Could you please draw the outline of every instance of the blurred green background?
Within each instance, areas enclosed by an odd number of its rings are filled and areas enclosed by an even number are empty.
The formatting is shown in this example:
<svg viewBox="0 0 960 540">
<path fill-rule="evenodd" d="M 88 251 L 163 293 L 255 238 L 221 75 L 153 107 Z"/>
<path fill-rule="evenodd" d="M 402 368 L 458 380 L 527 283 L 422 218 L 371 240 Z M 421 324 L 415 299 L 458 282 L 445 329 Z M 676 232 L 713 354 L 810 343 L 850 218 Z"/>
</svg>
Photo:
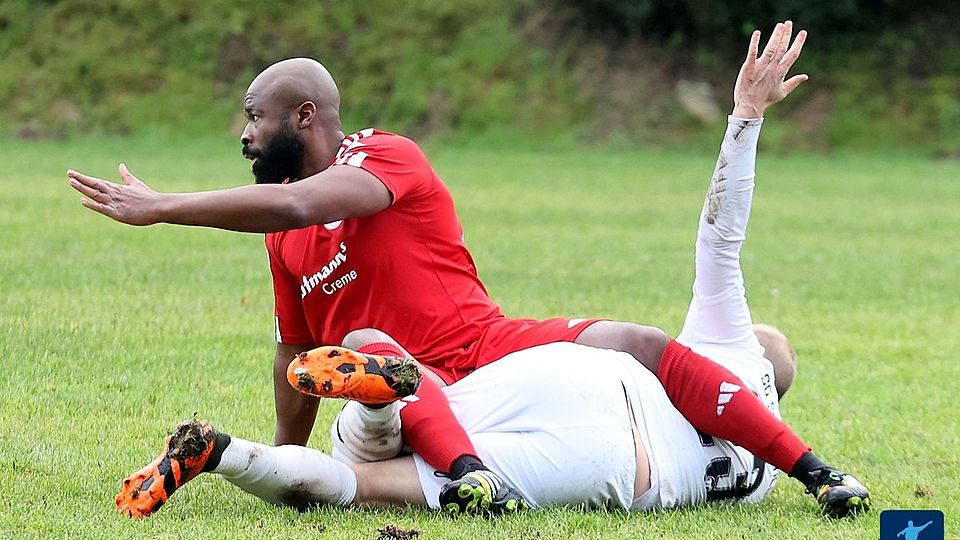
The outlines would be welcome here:
<svg viewBox="0 0 960 540">
<path fill-rule="evenodd" d="M 0 538 L 377 538 L 377 528 L 390 522 L 424 531 L 423 538 L 833 538 L 878 538 L 879 510 L 893 508 L 941 509 L 947 516 L 947 538 L 956 539 L 960 500 L 956 390 L 960 344 L 960 211 L 960 3 L 893 0 L 629 0 L 294 1 L 0 0 L 0 242 L 0 522 Z M 454 194 L 470 247 L 490 292 L 510 316 L 604 316 L 680 329 L 689 297 L 695 225 L 750 32 L 789 17 L 811 34 L 795 71 L 810 73 L 812 80 L 770 111 L 763 128 L 756 204 L 743 260 L 755 318 L 782 327 L 799 347 L 801 382 L 784 403 L 784 415 L 825 458 L 848 468 L 871 487 L 877 511 L 854 521 L 826 522 L 794 482 L 782 480 L 770 499 L 757 507 L 726 506 L 637 515 L 557 509 L 504 520 L 451 520 L 424 510 L 358 513 L 328 509 L 305 515 L 269 506 L 214 478 L 199 478 L 153 519 L 132 523 L 114 513 L 113 496 L 121 478 L 148 461 L 174 422 L 198 411 L 228 432 L 262 441 L 272 437 L 272 296 L 261 237 L 165 226 L 134 230 L 83 210 L 63 175 L 68 166 L 115 181 L 119 159 L 160 191 L 193 191 L 250 183 L 249 163 L 240 157 L 241 101 L 249 81 L 270 62 L 297 55 L 313 56 L 330 67 L 343 92 L 344 130 L 375 126 L 415 137 Z M 340 405 L 326 400 L 311 446 L 329 451 L 328 424 Z"/>
<path fill-rule="evenodd" d="M 759 27 L 767 36 L 776 21 L 789 18 L 810 31 L 810 40 L 795 70 L 810 73 L 812 80 L 773 114 L 793 120 L 766 132 L 764 144 L 777 151 L 888 150 L 905 148 L 940 157 L 960 157 L 960 32 L 960 3 L 950 1 L 912 2 L 905 0 L 520 0 L 320 1 L 292 0 L 269 2 L 213 0 L 6 0 L 0 3 L 0 135 L 28 138 L 60 138 L 89 134 L 163 133 L 189 136 L 239 134 L 241 97 L 252 76 L 271 63 L 290 56 L 312 56 L 328 66 L 342 88 L 345 131 L 372 125 L 423 139 L 506 145 L 713 146 L 717 127 L 730 107 L 730 91 L 751 30 Z"/>
</svg>

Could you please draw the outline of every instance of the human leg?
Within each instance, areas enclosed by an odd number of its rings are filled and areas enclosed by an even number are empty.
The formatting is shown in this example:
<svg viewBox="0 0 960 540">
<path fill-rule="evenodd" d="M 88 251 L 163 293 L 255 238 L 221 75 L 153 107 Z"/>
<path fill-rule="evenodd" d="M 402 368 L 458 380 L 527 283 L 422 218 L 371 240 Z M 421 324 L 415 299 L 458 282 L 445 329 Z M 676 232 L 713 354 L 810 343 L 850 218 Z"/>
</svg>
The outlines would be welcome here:
<svg viewBox="0 0 960 540">
<path fill-rule="evenodd" d="M 361 463 L 387 460 L 396 457 L 402 451 L 403 441 L 401 434 L 400 401 L 378 408 L 370 407 L 354 401 L 347 401 L 331 425 L 332 457 L 337 460 L 351 465 Z"/>
<path fill-rule="evenodd" d="M 352 466 L 357 475 L 358 487 L 354 504 L 375 507 L 412 505 L 417 506 L 426 506 L 423 490 L 420 483 L 416 465 L 412 456 L 405 456 L 383 461 L 357 464 Z"/>
<path fill-rule="evenodd" d="M 416 393 L 395 405 L 397 416 L 384 414 L 390 411 L 375 412 L 363 405 L 346 410 L 348 416 L 337 419 L 341 427 L 349 424 L 353 431 L 362 431 L 365 435 L 373 431 L 382 431 L 385 424 L 399 423 L 402 427 L 403 440 L 440 471 L 448 471 L 455 479 L 480 466 L 475 449 L 454 415 L 440 387 L 446 384 L 427 368 L 421 368 L 425 375 Z M 409 358 L 413 357 L 389 335 L 379 330 L 367 328 L 351 332 L 343 339 L 343 345 L 365 354 Z M 357 438 L 360 447 L 370 447 L 371 445 Z M 366 440 L 377 438 L 364 436 Z"/>
<path fill-rule="evenodd" d="M 791 471 L 801 457 L 809 448 L 782 422 L 770 413 L 766 406 L 750 392 L 737 393 L 736 404 L 726 403 L 721 414 L 717 413 L 719 390 L 727 385 L 746 387 L 743 381 L 730 370 L 674 340 L 667 339 L 664 346 L 656 334 L 639 325 L 609 321 L 600 321 L 587 328 L 575 341 L 579 344 L 628 352 L 657 374 L 674 405 L 696 428 L 744 447 L 762 459 L 783 470 Z M 653 368 L 649 359 L 657 357 Z"/>
<path fill-rule="evenodd" d="M 317 450 L 295 445 L 269 446 L 220 433 L 204 420 L 190 420 L 179 424 L 172 435 L 168 437 L 160 456 L 149 465 L 124 480 L 116 499 L 118 512 L 133 518 L 145 517 L 160 509 L 173 493 L 187 482 L 202 473 L 220 474 L 227 481 L 269 503 L 303 510 L 322 505 L 351 506 L 425 505 L 415 465 L 411 457 L 349 466 Z"/>
<path fill-rule="evenodd" d="M 293 445 L 269 446 L 238 438 L 232 437 L 218 465 L 208 471 L 219 475 L 244 491 L 274 505 L 292 507 L 302 511 L 321 505 L 346 506 L 354 504 L 358 486 L 358 478 L 350 466 L 335 460 L 316 449 Z"/>
<path fill-rule="evenodd" d="M 437 381 L 442 379 L 425 375 L 416 393 L 391 406 L 397 415 L 390 410 L 378 410 L 359 404 L 346 406 L 335 422 L 333 431 L 335 455 L 339 458 L 359 458 L 351 461 L 372 461 L 366 458 L 388 456 L 394 448 L 399 449 L 401 443 L 394 426 L 399 422 L 403 439 L 410 447 L 439 470 L 445 471 L 450 479 L 444 490 L 447 509 L 457 508 L 458 512 L 481 510 L 496 512 L 523 510 L 527 505 L 518 492 L 487 468 L 480 459 L 470 439 L 451 410 L 446 397 Z M 342 343 L 366 354 L 410 358 L 409 353 L 387 334 L 375 329 L 361 329 L 348 334 Z M 431 373 L 428 368 L 422 368 L 425 373 Z"/>
</svg>

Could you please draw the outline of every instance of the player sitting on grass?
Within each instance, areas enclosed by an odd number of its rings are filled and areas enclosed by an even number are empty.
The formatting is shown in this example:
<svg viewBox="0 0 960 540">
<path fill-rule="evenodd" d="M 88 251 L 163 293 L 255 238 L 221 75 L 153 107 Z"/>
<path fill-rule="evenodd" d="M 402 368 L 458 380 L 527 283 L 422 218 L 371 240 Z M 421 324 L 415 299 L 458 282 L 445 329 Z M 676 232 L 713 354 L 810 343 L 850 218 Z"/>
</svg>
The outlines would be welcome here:
<svg viewBox="0 0 960 540">
<path fill-rule="evenodd" d="M 310 59 L 293 59 L 270 66 L 251 83 L 244 101 L 248 122 L 241 139 L 259 185 L 197 193 L 168 194 L 155 192 L 120 165 L 123 184 L 114 184 L 69 170 L 70 185 L 82 193 L 84 206 L 122 222 L 140 225 L 164 222 L 265 233 L 274 284 L 278 343 L 274 366 L 277 425 L 275 444 L 306 444 L 316 416 L 317 398 L 298 394 L 285 383 L 285 368 L 293 356 L 325 343 L 344 343 L 355 329 L 379 328 L 401 342 L 418 359 L 450 383 L 512 352 L 542 344 L 565 341 L 626 352 L 658 376 L 674 406 L 700 431 L 742 445 L 765 461 L 807 484 L 828 470 L 804 442 L 749 393 L 741 393 L 717 412 L 718 389 L 725 384 L 741 385 L 734 373 L 685 347 L 657 328 L 610 320 L 554 318 L 542 321 L 506 317 L 484 289 L 466 246 L 450 193 L 412 140 L 370 128 L 344 138 L 339 119 L 339 96 L 335 83 L 323 66 Z M 431 465 L 451 475 L 446 491 L 455 497 L 463 483 L 485 487 L 504 483 L 478 459 L 478 453 L 454 416 L 438 384 L 426 379 L 401 412 L 404 440 Z M 785 79 L 802 47 L 806 34 L 800 31 L 791 46 L 792 23 L 777 24 L 763 53 L 758 57 L 759 32 L 755 32 L 736 85 L 734 117 L 756 118 L 807 79 L 804 74 Z M 485 493 L 506 508 L 523 508 L 512 489 Z"/>
<path fill-rule="evenodd" d="M 316 505 L 424 505 L 456 513 L 467 511 L 500 513 L 501 476 L 533 507 L 582 504 L 594 508 L 639 510 L 688 506 L 719 500 L 757 502 L 770 492 L 777 477 L 777 469 L 742 447 L 698 431 L 673 405 L 659 380 L 627 353 L 558 342 L 514 352 L 443 389 L 451 407 L 476 446 L 479 455 L 499 476 L 475 475 L 476 484 L 461 482 L 453 495 L 434 467 L 417 455 L 388 459 L 400 453 L 400 410 L 416 399 L 396 400 L 397 394 L 411 394 L 418 382 L 410 360 L 359 354 L 341 347 L 323 347 L 296 357 L 286 369 L 290 385 L 315 395 L 349 397 L 372 403 L 394 401 L 380 410 L 349 402 L 333 425 L 334 458 L 314 449 L 294 446 L 271 447 L 219 433 L 205 421 L 181 422 L 156 461 L 126 479 L 116 499 L 118 511 L 135 518 L 153 513 L 182 484 L 202 472 L 217 473 L 240 488 L 272 503 L 304 508 Z M 779 417 L 779 399 L 791 385 L 795 369 L 792 349 L 784 336 L 766 327 L 754 332 L 739 261 L 753 199 L 755 154 L 762 120 L 731 117 L 700 217 L 695 252 L 694 294 L 678 342 L 714 359 L 710 366 L 723 366 L 737 377 L 719 384 L 713 406 L 718 416 L 746 395 L 761 402 L 765 413 Z M 826 515 L 840 517 L 869 509 L 869 492 L 854 477 L 824 466 L 804 481 Z M 371 341 L 401 357 L 409 356 L 388 335 L 368 329 L 358 341 Z"/>
</svg>

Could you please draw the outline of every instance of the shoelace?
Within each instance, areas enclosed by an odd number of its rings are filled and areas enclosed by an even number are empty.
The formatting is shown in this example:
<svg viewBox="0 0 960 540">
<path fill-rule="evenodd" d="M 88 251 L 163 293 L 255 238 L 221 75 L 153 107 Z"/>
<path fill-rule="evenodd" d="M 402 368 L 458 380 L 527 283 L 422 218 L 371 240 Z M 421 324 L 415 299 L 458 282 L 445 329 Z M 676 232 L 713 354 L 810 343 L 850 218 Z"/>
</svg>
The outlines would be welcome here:
<svg viewBox="0 0 960 540">
<path fill-rule="evenodd" d="M 843 480 L 843 475 L 838 471 L 830 469 L 819 469 L 815 472 L 810 472 L 812 478 L 811 483 L 807 485 L 806 492 L 813 495 L 816 495 L 818 488 L 824 485 L 836 486 L 842 484 Z"/>
</svg>

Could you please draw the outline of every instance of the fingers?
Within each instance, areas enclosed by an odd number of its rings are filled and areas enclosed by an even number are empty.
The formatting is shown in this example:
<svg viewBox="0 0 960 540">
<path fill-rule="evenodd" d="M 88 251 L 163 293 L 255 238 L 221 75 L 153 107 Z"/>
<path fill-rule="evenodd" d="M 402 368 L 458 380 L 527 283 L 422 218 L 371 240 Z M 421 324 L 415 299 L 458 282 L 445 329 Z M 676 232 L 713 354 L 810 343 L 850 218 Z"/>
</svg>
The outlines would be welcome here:
<svg viewBox="0 0 960 540">
<path fill-rule="evenodd" d="M 755 62 L 757 58 L 759 41 L 761 34 L 760 30 L 756 30 L 752 33 L 750 43 L 748 49 L 747 56 L 745 61 L 749 64 Z"/>
<path fill-rule="evenodd" d="M 113 184 L 105 182 L 97 178 L 88 176 L 75 171 L 68 171 L 69 185 L 86 197 L 100 203 L 107 203 L 112 199 L 111 192 L 113 189 Z"/>
<path fill-rule="evenodd" d="M 789 71 L 789 69 L 797 59 L 799 56 L 806 39 L 808 33 L 804 30 L 801 30 L 797 35 L 792 45 L 780 61 L 780 66 L 783 68 L 784 72 Z"/>
<path fill-rule="evenodd" d="M 80 182 L 73 178 L 71 178 L 69 182 L 70 186 L 86 197 L 97 200 L 103 196 L 103 192 L 86 184 Z"/>
<path fill-rule="evenodd" d="M 810 78 L 805 74 L 800 74 L 792 77 L 783 83 L 784 97 L 790 93 L 794 90 L 801 84 Z"/>
<path fill-rule="evenodd" d="M 129 171 L 127 167 L 124 163 L 120 163 L 118 168 L 120 176 L 124 183 L 128 185 L 131 185 L 139 182 L 139 180 Z"/>
<path fill-rule="evenodd" d="M 764 49 L 763 59 L 768 60 L 772 59 L 776 52 L 776 48 L 779 43 L 783 28 L 783 23 L 777 23 Z"/>
<path fill-rule="evenodd" d="M 104 215 L 111 216 L 111 208 L 110 204 L 114 201 L 115 184 L 110 183 L 72 170 L 68 170 L 69 185 L 84 196 L 81 199 L 81 204 L 88 208 Z"/>
<path fill-rule="evenodd" d="M 84 206 L 90 209 L 100 212 L 103 205 L 92 200 L 87 198 L 81 198 L 80 202 Z"/>
<path fill-rule="evenodd" d="M 110 184 L 98 178 L 86 175 L 73 170 L 68 170 L 67 175 L 71 180 L 94 189 L 102 192 L 107 190 Z"/>
<path fill-rule="evenodd" d="M 789 20 L 782 23 L 781 34 L 776 46 L 774 55 L 771 62 L 780 62 L 787 50 L 790 43 L 793 25 L 792 21 Z"/>
<path fill-rule="evenodd" d="M 90 199 L 86 198 L 81 198 L 81 204 L 87 208 L 109 217 L 112 215 L 109 212 L 109 207 L 105 205 Z"/>
</svg>

